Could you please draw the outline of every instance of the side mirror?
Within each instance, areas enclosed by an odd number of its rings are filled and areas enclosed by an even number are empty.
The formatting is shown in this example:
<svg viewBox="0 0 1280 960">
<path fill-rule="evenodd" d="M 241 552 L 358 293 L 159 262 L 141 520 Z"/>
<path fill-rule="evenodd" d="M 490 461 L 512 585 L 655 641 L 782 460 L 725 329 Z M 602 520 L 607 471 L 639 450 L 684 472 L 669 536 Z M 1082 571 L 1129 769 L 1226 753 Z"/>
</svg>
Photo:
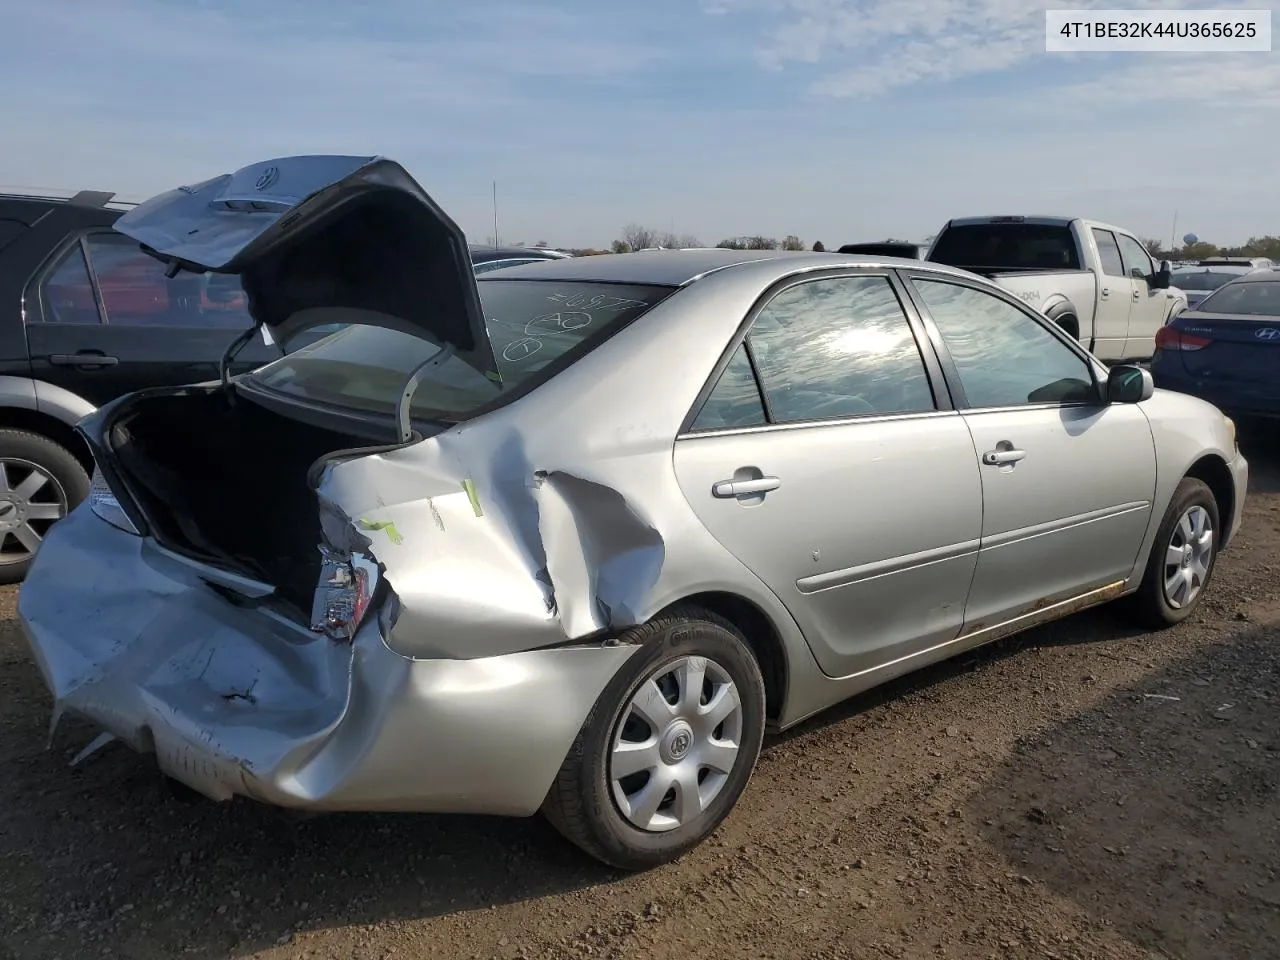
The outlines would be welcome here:
<svg viewBox="0 0 1280 960">
<path fill-rule="evenodd" d="M 1150 280 L 1149 285 L 1152 289 L 1169 289 L 1172 285 L 1171 264 L 1166 259 L 1160 262 L 1159 268 Z"/>
<path fill-rule="evenodd" d="M 1109 403 L 1139 403 L 1148 399 L 1153 395 L 1155 387 L 1151 373 L 1144 368 L 1132 365 L 1118 365 L 1110 368 L 1106 384 L 1106 398 Z"/>
</svg>

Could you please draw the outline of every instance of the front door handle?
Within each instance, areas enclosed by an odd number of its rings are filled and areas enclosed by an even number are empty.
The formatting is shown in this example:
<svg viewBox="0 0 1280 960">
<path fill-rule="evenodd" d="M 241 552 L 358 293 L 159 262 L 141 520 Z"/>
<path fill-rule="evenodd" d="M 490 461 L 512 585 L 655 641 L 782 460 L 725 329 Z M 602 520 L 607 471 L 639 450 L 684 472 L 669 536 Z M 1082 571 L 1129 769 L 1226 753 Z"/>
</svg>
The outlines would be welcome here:
<svg viewBox="0 0 1280 960">
<path fill-rule="evenodd" d="M 1107 299 L 1109 296 L 1109 288 L 1103 287 L 1100 292 L 1101 299 Z"/>
<path fill-rule="evenodd" d="M 766 476 L 752 479 L 740 480 L 726 480 L 715 483 L 712 488 L 712 496 L 719 498 L 731 498 L 763 493 L 778 489 L 781 485 L 780 478 Z"/>
<path fill-rule="evenodd" d="M 983 463 L 989 465 L 1000 465 L 1018 462 L 1026 457 L 1026 451 L 1015 449 L 1009 449 L 1000 449 L 988 451 L 983 454 L 982 459 Z"/>
<path fill-rule="evenodd" d="M 1134 289 L 1133 294 L 1133 300 L 1137 301 L 1141 299 L 1141 293 L 1139 289 Z"/>
<path fill-rule="evenodd" d="M 83 367 L 88 368 L 114 366 L 118 364 L 118 358 L 106 355 L 97 351 L 81 351 L 74 354 L 54 354 L 49 356 L 49 362 L 53 365 Z"/>
</svg>

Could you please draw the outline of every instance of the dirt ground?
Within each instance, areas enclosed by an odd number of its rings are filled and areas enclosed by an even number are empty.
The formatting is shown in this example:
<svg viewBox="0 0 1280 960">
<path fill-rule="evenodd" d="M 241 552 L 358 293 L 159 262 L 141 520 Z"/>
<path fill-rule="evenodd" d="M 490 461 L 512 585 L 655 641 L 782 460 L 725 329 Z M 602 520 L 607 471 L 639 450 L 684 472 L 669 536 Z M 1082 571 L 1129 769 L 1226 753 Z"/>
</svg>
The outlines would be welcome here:
<svg viewBox="0 0 1280 960">
<path fill-rule="evenodd" d="M 1135 632 L 1106 610 L 1087 613 L 938 666 L 848 703 L 770 742 L 743 802 L 713 840 L 676 865 L 637 876 L 616 875 L 583 858 L 540 821 L 353 815 L 289 822 L 256 805 L 181 801 L 170 795 L 148 760 L 113 745 L 72 770 L 67 764 L 96 731 L 67 721 L 46 750 L 50 703 L 13 624 L 13 590 L 0 593 L 0 958 L 166 958 L 645 957 L 816 957 L 1266 958 L 1280 956 L 1280 440 L 1274 428 L 1256 427 L 1241 439 L 1254 468 L 1244 532 L 1221 560 L 1209 598 L 1192 621 L 1154 636 Z"/>
</svg>

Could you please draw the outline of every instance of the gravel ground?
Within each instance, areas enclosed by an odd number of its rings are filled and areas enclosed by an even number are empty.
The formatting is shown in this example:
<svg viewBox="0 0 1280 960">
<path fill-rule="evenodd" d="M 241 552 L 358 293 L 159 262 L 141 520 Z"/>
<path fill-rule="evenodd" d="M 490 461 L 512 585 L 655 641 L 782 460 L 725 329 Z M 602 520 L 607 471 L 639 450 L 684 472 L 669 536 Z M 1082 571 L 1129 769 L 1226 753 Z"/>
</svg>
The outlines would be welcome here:
<svg viewBox="0 0 1280 960">
<path fill-rule="evenodd" d="M 1160 635 L 1134 632 L 1106 610 L 1087 613 L 959 658 L 842 705 L 767 745 L 750 790 L 714 839 L 676 865 L 637 876 L 616 875 L 579 856 L 540 821 L 356 815 L 290 821 L 249 803 L 221 805 L 172 797 L 148 761 L 114 745 L 72 770 L 67 764 L 96 731 L 68 720 L 46 750 L 50 703 L 13 623 L 13 590 L 0 595 L 0 958 L 155 958 L 648 957 L 814 957 L 1262 958 L 1280 955 L 1280 592 L 1280 439 L 1257 426 L 1242 439 L 1254 473 L 1245 529 L 1219 565 L 1211 594 L 1194 619 Z"/>
</svg>

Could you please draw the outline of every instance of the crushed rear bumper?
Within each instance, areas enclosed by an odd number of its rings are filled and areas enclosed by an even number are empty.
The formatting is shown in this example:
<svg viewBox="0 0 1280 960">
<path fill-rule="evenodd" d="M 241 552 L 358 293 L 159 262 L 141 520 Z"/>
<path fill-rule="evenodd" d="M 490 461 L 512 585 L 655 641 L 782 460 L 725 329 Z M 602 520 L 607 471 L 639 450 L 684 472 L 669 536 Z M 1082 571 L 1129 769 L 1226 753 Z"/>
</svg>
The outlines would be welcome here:
<svg viewBox="0 0 1280 960">
<path fill-rule="evenodd" d="M 65 713 L 83 716 L 141 753 L 154 753 L 161 771 L 218 801 L 239 795 L 286 807 L 326 810 L 432 811 L 527 815 L 536 812 L 586 716 L 603 689 L 635 647 L 584 644 L 467 660 L 412 660 L 387 649 L 379 616 L 369 616 L 351 643 L 336 642 L 276 614 L 233 602 L 200 579 L 189 565 L 96 517 L 86 503 L 50 530 L 21 591 L 18 610 L 29 646 L 54 700 L 55 719 Z"/>
</svg>

